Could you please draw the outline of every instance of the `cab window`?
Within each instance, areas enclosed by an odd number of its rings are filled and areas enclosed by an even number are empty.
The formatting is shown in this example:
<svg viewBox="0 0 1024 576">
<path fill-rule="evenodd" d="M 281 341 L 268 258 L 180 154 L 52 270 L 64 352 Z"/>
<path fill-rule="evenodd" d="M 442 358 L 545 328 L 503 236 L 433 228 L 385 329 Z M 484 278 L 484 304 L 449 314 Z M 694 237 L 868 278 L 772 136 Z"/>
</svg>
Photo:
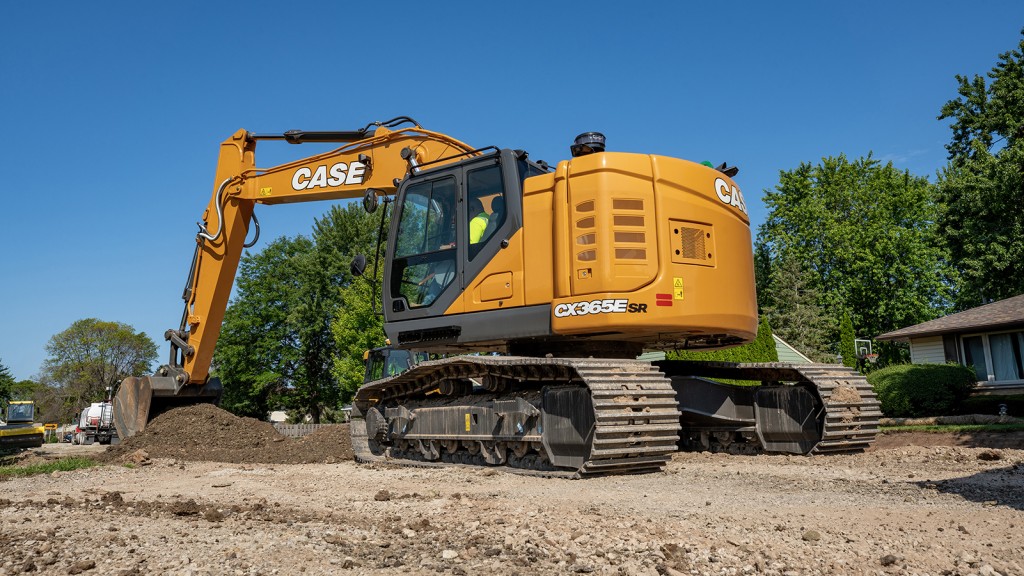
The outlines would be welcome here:
<svg viewBox="0 0 1024 576">
<path fill-rule="evenodd" d="M 456 265 L 456 183 L 454 177 L 448 177 L 414 184 L 407 189 L 401 209 L 392 273 L 391 294 L 393 298 L 404 298 L 410 308 L 429 306 L 455 279 Z"/>
<path fill-rule="evenodd" d="M 367 379 L 371 381 L 381 379 L 383 376 L 384 361 L 379 355 L 371 354 L 369 360 L 369 364 L 367 372 L 368 374 Z"/>
<path fill-rule="evenodd" d="M 505 221 L 505 194 L 501 166 L 497 164 L 467 171 L 466 176 L 467 211 L 466 213 L 469 245 L 469 257 L 471 261 Z"/>
</svg>

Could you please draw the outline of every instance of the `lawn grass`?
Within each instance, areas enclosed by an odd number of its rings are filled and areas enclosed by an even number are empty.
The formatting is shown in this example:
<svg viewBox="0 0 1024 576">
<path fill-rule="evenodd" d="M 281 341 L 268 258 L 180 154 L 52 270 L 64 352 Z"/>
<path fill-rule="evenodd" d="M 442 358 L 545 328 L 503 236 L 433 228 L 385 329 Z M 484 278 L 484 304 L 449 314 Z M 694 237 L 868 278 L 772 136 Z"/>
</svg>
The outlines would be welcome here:
<svg viewBox="0 0 1024 576">
<path fill-rule="evenodd" d="M 1020 423 L 1009 423 L 1007 424 L 953 424 L 882 426 L 880 428 L 883 433 L 915 432 L 953 433 L 1004 432 L 1009 432 L 1024 431 L 1024 424 Z"/>
<path fill-rule="evenodd" d="M 15 465 L 0 466 L 0 480 L 41 474 L 48 474 L 57 471 L 69 471 L 96 466 L 100 463 L 88 458 L 74 457 L 48 462 L 21 466 Z"/>
</svg>

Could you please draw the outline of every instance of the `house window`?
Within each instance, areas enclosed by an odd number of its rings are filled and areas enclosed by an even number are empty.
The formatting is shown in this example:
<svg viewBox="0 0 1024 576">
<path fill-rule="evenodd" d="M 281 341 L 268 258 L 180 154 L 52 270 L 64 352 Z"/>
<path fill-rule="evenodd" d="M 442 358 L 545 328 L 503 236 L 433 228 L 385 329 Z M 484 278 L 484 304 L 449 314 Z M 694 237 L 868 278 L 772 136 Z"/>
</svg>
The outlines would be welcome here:
<svg viewBox="0 0 1024 576">
<path fill-rule="evenodd" d="M 983 336 L 972 336 L 963 338 L 966 365 L 973 366 L 978 381 L 987 381 L 989 373 L 986 358 Z"/>
<path fill-rule="evenodd" d="M 1024 340 L 1024 333 L 1018 332 L 1017 333 L 995 334 L 989 336 L 990 352 L 995 380 L 1019 380 L 1024 370 L 1021 365 L 1022 347 Z"/>
<path fill-rule="evenodd" d="M 979 382 L 997 382 L 1001 383 L 1024 380 L 1024 332 L 1010 332 L 1006 333 L 964 336 L 962 340 L 964 353 L 965 365 L 973 366 Z"/>
</svg>

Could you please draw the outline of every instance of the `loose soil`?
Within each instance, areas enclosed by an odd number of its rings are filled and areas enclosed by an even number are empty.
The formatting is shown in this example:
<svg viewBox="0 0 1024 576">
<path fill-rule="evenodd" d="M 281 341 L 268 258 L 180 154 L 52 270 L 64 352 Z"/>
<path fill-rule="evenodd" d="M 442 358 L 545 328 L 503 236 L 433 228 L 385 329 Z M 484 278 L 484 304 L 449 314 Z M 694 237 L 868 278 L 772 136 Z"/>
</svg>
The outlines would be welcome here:
<svg viewBox="0 0 1024 576">
<path fill-rule="evenodd" d="M 661 473 L 574 481 L 516 475 L 488 467 L 418 468 L 353 463 L 345 427 L 330 427 L 302 440 L 282 439 L 272 427 L 205 406 L 170 412 L 153 421 L 144 433 L 104 453 L 94 446 L 49 445 L 34 453 L 37 459 L 73 454 L 97 454 L 111 465 L 0 482 L 0 574 L 395 574 L 749 574 L 889 574 L 1024 575 L 1024 440 L 1018 433 L 996 435 L 1007 447 L 983 435 L 885 434 L 867 454 L 821 457 L 767 456 L 679 453 Z"/>
<path fill-rule="evenodd" d="M 963 433 L 941 432 L 900 432 L 888 433 L 880 435 L 870 450 L 881 450 L 899 448 L 909 446 L 933 447 L 940 446 L 955 446 L 979 448 L 1005 448 L 1019 450 L 1024 450 L 1024 431 L 1011 431 L 1007 432 L 979 432 Z"/>
<path fill-rule="evenodd" d="M 103 460 L 110 462 L 122 462 L 137 459 L 133 454 L 141 450 L 150 458 L 172 458 L 193 461 L 208 461 L 232 463 L 291 464 L 316 463 L 333 463 L 353 460 L 353 454 L 347 425 L 329 426 L 299 439 L 285 437 L 270 423 L 250 418 L 238 417 L 209 403 L 178 408 L 164 413 L 148 423 L 144 431 L 109 449 Z"/>
</svg>

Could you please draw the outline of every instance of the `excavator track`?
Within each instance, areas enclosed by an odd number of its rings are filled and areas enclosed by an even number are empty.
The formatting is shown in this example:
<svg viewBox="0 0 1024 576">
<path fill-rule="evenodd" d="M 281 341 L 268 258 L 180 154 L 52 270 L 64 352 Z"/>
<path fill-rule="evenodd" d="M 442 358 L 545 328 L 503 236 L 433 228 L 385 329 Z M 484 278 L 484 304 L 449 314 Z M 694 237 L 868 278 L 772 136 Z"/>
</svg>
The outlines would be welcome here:
<svg viewBox="0 0 1024 576">
<path fill-rule="evenodd" d="M 825 404 L 826 412 L 822 439 L 811 452 L 815 454 L 823 454 L 859 452 L 869 447 L 879 432 L 879 421 L 882 416 L 880 404 L 871 386 L 865 377 L 852 369 L 836 365 L 812 365 L 804 367 L 797 366 L 797 371 L 806 378 L 817 388 Z"/>
<path fill-rule="evenodd" d="M 855 370 L 839 365 L 813 364 L 765 363 L 740 364 L 708 362 L 665 361 L 656 363 L 673 381 L 680 398 L 684 414 L 683 431 L 701 429 L 701 425 L 687 426 L 686 388 L 693 383 L 692 377 L 761 381 L 764 385 L 751 395 L 770 400 L 773 393 L 788 393 L 801 388 L 810 392 L 816 399 L 806 413 L 795 413 L 790 417 L 795 421 L 803 419 L 805 435 L 798 440 L 779 433 L 778 416 L 774 416 L 767 424 L 755 401 L 747 421 L 742 410 L 714 415 L 730 421 L 732 428 L 750 444 L 759 442 L 762 446 L 753 446 L 758 451 L 813 454 L 829 454 L 859 452 L 869 447 L 879 432 L 880 404 L 866 378 Z M 743 404 L 738 393 L 744 389 L 719 384 L 724 399 L 728 395 L 731 404 Z M 784 438 L 771 441 L 765 440 L 772 432 Z M 729 427 L 705 426 L 713 433 Z M 766 430 L 767 425 L 776 428 Z"/>
<path fill-rule="evenodd" d="M 430 466 L 449 464 L 504 465 L 509 471 L 533 475 L 576 478 L 612 474 L 634 474 L 661 470 L 677 448 L 680 415 L 670 380 L 648 362 L 629 360 L 579 359 L 481 356 L 465 356 L 424 362 L 397 376 L 367 383 L 357 393 L 354 405 L 358 413 L 350 428 L 357 461 Z"/>
</svg>

